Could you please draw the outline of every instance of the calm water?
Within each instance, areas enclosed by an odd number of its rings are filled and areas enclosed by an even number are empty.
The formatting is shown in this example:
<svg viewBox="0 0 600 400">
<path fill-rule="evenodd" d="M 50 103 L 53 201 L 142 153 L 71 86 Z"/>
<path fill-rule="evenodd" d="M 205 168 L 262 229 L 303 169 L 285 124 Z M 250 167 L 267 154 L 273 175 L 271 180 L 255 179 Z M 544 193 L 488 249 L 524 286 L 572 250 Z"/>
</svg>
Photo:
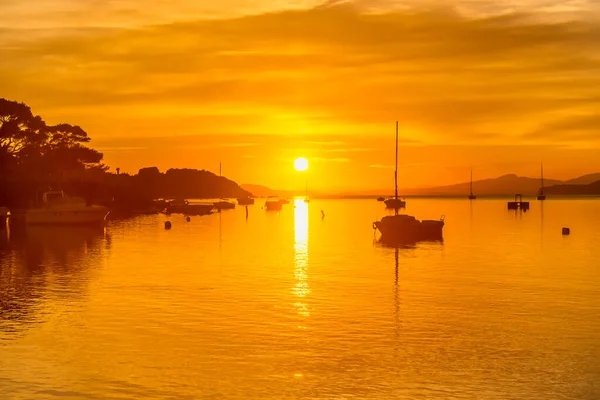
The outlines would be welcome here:
<svg viewBox="0 0 600 400">
<path fill-rule="evenodd" d="M 124 221 L 111 221 L 105 230 L 32 228 L 25 232 L 0 233 L 0 399 L 12 399 L 537 399 L 600 399 L 600 200 L 548 200 L 543 205 L 535 201 L 527 214 L 506 211 L 505 200 L 456 200 L 408 199 L 408 213 L 424 219 L 446 215 L 445 241 L 397 249 L 374 245 L 371 223 L 386 213 L 375 200 L 318 200 L 286 206 L 280 214 L 266 212 L 252 205 L 247 220 L 243 208 L 185 221 L 183 216 L 172 215 L 173 230 L 164 231 L 165 216 L 146 216 Z M 562 225 L 573 229 L 570 237 L 561 236 Z"/>
</svg>

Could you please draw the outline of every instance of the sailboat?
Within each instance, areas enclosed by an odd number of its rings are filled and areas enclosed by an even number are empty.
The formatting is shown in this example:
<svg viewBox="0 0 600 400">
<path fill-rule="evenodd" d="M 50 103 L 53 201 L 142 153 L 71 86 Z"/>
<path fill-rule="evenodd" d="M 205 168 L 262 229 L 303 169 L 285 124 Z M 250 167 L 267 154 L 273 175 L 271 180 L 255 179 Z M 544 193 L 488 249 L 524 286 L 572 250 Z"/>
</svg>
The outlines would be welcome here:
<svg viewBox="0 0 600 400">
<path fill-rule="evenodd" d="M 445 217 L 443 216 L 438 220 L 428 220 L 418 221 L 415 217 L 404 214 L 398 214 L 399 207 L 394 207 L 395 211 L 394 215 L 389 215 L 384 217 L 379 221 L 373 222 L 373 228 L 379 230 L 381 234 L 380 241 L 384 243 L 412 243 L 424 240 L 443 240 L 442 233 Z M 397 171 L 396 169 L 395 180 L 396 188 L 394 200 L 397 205 L 399 201 L 397 191 Z M 398 122 L 396 122 L 396 150 L 398 141 Z"/>
<path fill-rule="evenodd" d="M 473 200 L 477 198 L 476 195 L 473 194 L 473 172 L 471 167 L 470 189 L 470 193 L 469 198 L 471 200 Z"/>
<path fill-rule="evenodd" d="M 398 198 L 398 182 L 397 178 L 398 172 L 398 121 L 396 124 L 396 156 L 394 177 L 395 183 L 395 193 L 394 198 L 391 198 L 384 201 L 386 208 L 391 209 L 395 209 L 397 215 L 397 210 L 401 208 L 406 208 L 406 201 L 402 200 Z"/>
<path fill-rule="evenodd" d="M 541 185 L 538 196 L 537 195 L 537 200 L 546 200 L 546 196 L 544 192 L 544 187 L 543 168 L 543 164 L 541 164 Z"/>
<path fill-rule="evenodd" d="M 222 198 L 219 202 L 215 202 L 213 205 L 215 209 L 220 211 L 226 209 L 234 209 L 235 207 L 235 203 L 230 202 L 226 201 Z M 219 167 L 219 177 L 222 177 L 221 168 L 222 170 L 221 161 Z"/>
</svg>

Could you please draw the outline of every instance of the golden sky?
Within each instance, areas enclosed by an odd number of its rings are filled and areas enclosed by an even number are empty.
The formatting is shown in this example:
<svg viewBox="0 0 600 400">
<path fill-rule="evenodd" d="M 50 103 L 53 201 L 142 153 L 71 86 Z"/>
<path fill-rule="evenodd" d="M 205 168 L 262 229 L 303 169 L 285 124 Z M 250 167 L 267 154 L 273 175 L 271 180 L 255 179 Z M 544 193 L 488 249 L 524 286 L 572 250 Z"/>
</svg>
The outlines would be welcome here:
<svg viewBox="0 0 600 400">
<path fill-rule="evenodd" d="M 66 122 L 80 125 L 93 137 L 92 145 L 105 153 L 106 164 L 131 173 L 144 166 L 201 168 L 216 171 L 221 160 L 224 175 L 241 183 L 254 183 L 282 189 L 303 187 L 304 177 L 292 170 L 293 158 L 305 155 L 311 162 L 309 178 L 311 188 L 334 191 L 382 188 L 391 186 L 395 121 L 400 120 L 400 187 L 419 187 L 468 181 L 470 165 L 479 179 L 510 173 L 536 176 L 543 160 L 547 177 L 559 179 L 600 171 L 600 5 L 596 0 L 460 1 L 453 2 L 368 0 L 351 1 L 281 0 L 214 0 L 1 0 L 0 5 L 0 97 L 25 102 L 50 123 Z"/>
</svg>

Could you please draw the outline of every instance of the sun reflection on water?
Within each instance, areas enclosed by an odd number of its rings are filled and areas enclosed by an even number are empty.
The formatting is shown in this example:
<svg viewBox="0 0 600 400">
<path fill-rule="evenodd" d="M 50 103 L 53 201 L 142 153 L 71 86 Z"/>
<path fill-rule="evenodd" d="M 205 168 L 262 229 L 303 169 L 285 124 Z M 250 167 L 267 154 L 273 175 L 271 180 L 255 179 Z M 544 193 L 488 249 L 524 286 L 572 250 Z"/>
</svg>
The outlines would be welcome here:
<svg viewBox="0 0 600 400">
<path fill-rule="evenodd" d="M 295 305 L 298 310 L 298 314 L 307 317 L 311 314 L 306 303 L 303 299 L 310 294 L 310 289 L 308 283 L 308 212 L 309 204 L 300 199 L 294 200 L 294 221 L 295 241 L 294 245 L 295 255 L 295 267 L 294 274 L 296 283 L 293 289 L 294 294 L 299 298 Z"/>
</svg>

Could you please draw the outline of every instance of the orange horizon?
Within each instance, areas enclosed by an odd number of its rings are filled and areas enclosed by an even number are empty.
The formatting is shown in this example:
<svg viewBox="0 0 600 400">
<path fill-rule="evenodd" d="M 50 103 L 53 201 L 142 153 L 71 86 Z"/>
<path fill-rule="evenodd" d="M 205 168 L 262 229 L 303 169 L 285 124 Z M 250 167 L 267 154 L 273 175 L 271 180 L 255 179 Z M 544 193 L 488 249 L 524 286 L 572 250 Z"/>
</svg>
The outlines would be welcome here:
<svg viewBox="0 0 600 400">
<path fill-rule="evenodd" d="M 11 60 L 0 65 L 0 81 L 5 99 L 24 102 L 51 124 L 65 122 L 82 126 L 92 138 L 91 146 L 103 152 L 110 169 L 133 173 L 143 167 L 217 169 L 223 162 L 223 175 L 240 183 L 254 183 L 282 190 L 304 187 L 305 177 L 293 170 L 293 160 L 301 156 L 310 159 L 309 186 L 314 190 L 334 192 L 390 188 L 394 158 L 394 122 L 400 120 L 399 186 L 409 188 L 447 185 L 467 181 L 472 166 L 476 180 L 512 173 L 535 178 L 543 161 L 548 178 L 563 180 L 598 171 L 600 155 L 598 76 L 598 29 L 587 6 L 547 7 L 532 1 L 513 4 L 513 14 L 492 3 L 456 3 L 455 7 L 433 9 L 416 0 L 402 10 L 391 4 L 360 2 L 242 2 L 237 0 L 201 7 L 195 1 L 179 0 L 166 9 L 160 2 L 131 0 L 129 9 L 83 0 L 76 10 L 67 0 L 0 6 L 6 20 L 0 23 L 0 59 Z"/>
</svg>

